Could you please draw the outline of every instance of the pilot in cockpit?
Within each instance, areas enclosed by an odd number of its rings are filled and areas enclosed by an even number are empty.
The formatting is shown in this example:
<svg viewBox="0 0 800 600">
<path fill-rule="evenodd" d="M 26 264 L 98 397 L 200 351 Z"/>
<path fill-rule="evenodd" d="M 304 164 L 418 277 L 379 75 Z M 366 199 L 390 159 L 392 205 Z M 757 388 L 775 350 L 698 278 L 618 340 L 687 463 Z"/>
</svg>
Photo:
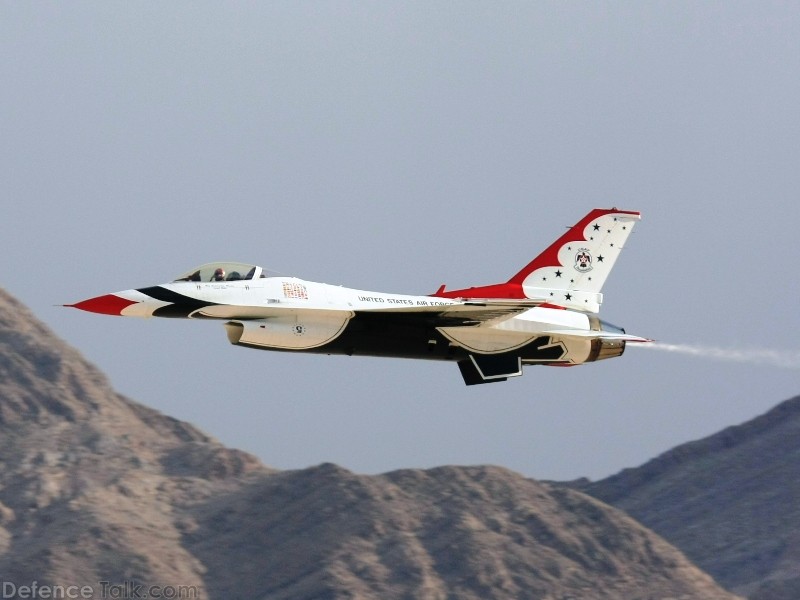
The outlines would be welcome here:
<svg viewBox="0 0 800 600">
<path fill-rule="evenodd" d="M 224 269 L 220 267 L 215 270 L 213 275 L 212 277 L 212 281 L 224 281 L 225 279 L 225 274 L 226 274 Z"/>
</svg>

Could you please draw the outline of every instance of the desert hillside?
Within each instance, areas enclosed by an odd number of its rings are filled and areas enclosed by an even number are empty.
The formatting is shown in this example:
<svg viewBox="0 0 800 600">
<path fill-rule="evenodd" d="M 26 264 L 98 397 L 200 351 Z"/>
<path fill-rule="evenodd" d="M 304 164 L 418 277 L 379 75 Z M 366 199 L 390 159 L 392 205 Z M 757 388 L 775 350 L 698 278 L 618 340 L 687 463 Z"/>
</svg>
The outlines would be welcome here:
<svg viewBox="0 0 800 600">
<path fill-rule="evenodd" d="M 579 488 L 623 510 L 667 539 L 726 587 L 754 600 L 795 600 L 800 597 L 800 396 L 780 404 L 766 414 L 741 425 L 730 427 L 710 437 L 677 447 L 637 468 L 627 469 L 612 477 L 593 483 L 584 482 Z"/>
<path fill-rule="evenodd" d="M 90 586 L 99 599 L 105 586 L 167 586 L 187 597 L 227 600 L 237 598 L 466 598 L 733 599 L 676 549 L 625 514 L 581 492 L 540 483 L 498 467 L 444 467 L 427 470 L 404 470 L 377 476 L 362 476 L 330 464 L 294 471 L 275 471 L 244 452 L 228 449 L 198 429 L 118 395 L 100 372 L 60 340 L 16 300 L 0 289 L 0 578 L 12 586 Z"/>
</svg>

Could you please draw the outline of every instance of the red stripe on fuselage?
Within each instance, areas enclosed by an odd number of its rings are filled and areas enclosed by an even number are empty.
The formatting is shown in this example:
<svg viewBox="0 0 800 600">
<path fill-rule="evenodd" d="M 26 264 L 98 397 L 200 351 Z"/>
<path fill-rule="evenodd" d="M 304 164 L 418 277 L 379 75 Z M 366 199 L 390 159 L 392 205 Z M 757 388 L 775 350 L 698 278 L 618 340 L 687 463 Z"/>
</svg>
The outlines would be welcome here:
<svg viewBox="0 0 800 600">
<path fill-rule="evenodd" d="M 493 285 L 450 291 L 439 291 L 432 296 L 446 298 L 493 298 L 516 299 L 525 299 L 526 297 L 520 284 L 503 283 Z"/>
</svg>

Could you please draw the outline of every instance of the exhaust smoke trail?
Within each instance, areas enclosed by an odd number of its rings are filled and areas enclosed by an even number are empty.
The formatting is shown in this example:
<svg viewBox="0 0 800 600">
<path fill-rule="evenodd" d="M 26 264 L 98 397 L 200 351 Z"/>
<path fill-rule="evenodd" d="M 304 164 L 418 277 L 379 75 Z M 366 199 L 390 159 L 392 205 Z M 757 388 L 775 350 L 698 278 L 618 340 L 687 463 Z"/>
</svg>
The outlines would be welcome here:
<svg viewBox="0 0 800 600">
<path fill-rule="evenodd" d="M 733 362 L 766 365 L 790 369 L 800 369 L 800 351 L 780 350 L 760 348 L 752 348 L 740 349 L 691 344 L 675 344 L 655 342 L 648 344 L 629 344 L 628 347 L 636 347 L 645 348 Z"/>
</svg>

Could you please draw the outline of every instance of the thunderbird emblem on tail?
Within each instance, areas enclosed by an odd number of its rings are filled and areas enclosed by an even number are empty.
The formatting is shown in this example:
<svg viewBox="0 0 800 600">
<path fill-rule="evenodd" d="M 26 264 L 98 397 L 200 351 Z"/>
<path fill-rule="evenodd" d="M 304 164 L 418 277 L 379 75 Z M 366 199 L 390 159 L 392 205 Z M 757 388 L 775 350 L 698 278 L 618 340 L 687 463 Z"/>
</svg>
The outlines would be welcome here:
<svg viewBox="0 0 800 600">
<path fill-rule="evenodd" d="M 583 248 L 578 251 L 575 260 L 575 269 L 580 272 L 583 273 L 590 271 L 592 268 L 592 258 L 588 250 Z"/>
<path fill-rule="evenodd" d="M 231 344 L 269 350 L 426 359 L 456 362 L 467 385 L 495 382 L 521 375 L 523 365 L 572 366 L 622 355 L 627 342 L 650 342 L 605 322 L 597 317 L 602 301 L 601 289 L 639 216 L 639 212 L 595 208 L 506 283 L 449 291 L 443 285 L 433 295 L 421 296 L 362 291 L 271 274 L 257 265 L 229 262 L 210 263 L 191 270 L 169 283 L 107 294 L 67 305 L 90 312 L 123 316 L 222 319 Z"/>
</svg>

